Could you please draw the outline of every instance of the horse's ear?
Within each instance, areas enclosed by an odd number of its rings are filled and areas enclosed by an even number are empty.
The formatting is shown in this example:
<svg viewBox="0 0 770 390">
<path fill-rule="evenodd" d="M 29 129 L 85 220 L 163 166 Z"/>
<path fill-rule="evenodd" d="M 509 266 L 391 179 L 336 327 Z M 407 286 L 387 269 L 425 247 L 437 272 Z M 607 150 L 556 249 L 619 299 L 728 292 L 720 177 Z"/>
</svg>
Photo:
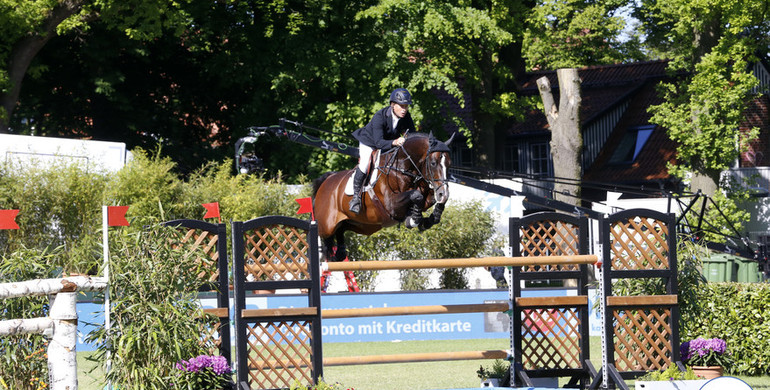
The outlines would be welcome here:
<svg viewBox="0 0 770 390">
<path fill-rule="evenodd" d="M 445 143 L 444 141 L 445 145 L 450 146 L 453 140 L 457 133 L 455 131 Z"/>
</svg>

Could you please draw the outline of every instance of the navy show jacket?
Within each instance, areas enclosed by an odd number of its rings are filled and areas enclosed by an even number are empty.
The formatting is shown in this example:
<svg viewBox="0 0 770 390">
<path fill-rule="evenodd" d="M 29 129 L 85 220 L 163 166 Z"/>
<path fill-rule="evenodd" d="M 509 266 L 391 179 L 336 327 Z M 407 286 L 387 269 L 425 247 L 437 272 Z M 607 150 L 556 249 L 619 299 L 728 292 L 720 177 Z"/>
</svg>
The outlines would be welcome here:
<svg viewBox="0 0 770 390">
<path fill-rule="evenodd" d="M 391 107 L 387 106 L 377 112 L 366 126 L 353 132 L 353 137 L 363 144 L 376 149 L 380 149 L 386 151 L 392 148 L 393 146 L 391 141 L 396 139 L 400 136 L 408 131 L 412 132 L 416 131 L 414 123 L 409 112 L 405 116 L 399 120 L 394 130 L 392 124 L 393 116 Z"/>
</svg>

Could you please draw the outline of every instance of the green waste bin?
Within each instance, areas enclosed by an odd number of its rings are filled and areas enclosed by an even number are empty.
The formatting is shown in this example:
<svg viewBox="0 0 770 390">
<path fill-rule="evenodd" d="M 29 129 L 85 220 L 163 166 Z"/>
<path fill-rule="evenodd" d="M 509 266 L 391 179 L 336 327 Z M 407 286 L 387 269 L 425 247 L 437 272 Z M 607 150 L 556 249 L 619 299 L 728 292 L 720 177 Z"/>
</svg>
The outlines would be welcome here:
<svg viewBox="0 0 770 390">
<path fill-rule="evenodd" d="M 703 274 L 707 281 L 712 282 L 724 282 L 735 281 L 733 269 L 734 267 L 733 256 L 721 253 L 715 253 L 703 259 Z"/>
<path fill-rule="evenodd" d="M 751 259 L 735 256 L 735 262 L 737 266 L 736 279 L 737 282 L 748 283 L 752 283 L 759 282 L 763 279 L 760 274 L 758 264 L 755 260 Z"/>
</svg>

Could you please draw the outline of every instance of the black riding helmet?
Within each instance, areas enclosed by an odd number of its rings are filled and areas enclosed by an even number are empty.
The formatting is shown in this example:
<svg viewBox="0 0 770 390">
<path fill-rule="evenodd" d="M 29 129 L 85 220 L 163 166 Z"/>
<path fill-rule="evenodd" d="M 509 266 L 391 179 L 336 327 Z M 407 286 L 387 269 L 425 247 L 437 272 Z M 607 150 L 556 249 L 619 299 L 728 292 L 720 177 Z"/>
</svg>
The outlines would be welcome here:
<svg viewBox="0 0 770 390">
<path fill-rule="evenodd" d="M 390 98 L 390 102 L 394 102 L 398 104 L 407 104 L 411 105 L 412 103 L 411 96 L 409 92 L 404 88 L 397 88 L 391 93 Z"/>
</svg>

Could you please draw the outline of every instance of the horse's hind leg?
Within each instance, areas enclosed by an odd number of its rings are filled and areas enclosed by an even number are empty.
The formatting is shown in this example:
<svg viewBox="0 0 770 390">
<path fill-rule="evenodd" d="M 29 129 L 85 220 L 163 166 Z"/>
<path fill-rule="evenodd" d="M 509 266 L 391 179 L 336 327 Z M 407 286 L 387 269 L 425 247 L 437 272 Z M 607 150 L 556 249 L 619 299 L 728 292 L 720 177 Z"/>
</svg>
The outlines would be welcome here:
<svg viewBox="0 0 770 390">
<path fill-rule="evenodd" d="M 333 261 L 334 251 L 334 237 L 330 236 L 322 240 L 323 243 L 322 248 L 322 261 Z"/>
</svg>

